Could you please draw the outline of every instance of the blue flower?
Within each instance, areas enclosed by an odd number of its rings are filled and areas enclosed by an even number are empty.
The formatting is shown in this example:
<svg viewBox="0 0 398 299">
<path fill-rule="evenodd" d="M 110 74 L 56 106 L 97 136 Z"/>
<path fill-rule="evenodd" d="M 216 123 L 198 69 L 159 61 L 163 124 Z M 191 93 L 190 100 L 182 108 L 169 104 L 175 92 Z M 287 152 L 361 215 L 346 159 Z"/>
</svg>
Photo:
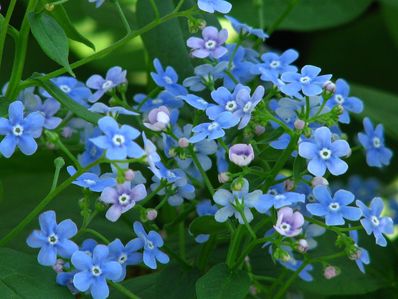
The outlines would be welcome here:
<svg viewBox="0 0 398 299">
<path fill-rule="evenodd" d="M 97 137 L 101 135 L 101 131 L 97 128 L 92 129 L 94 130 L 90 130 L 90 132 L 86 134 L 84 140 L 85 146 L 85 150 L 82 154 L 78 156 L 79 164 L 80 162 L 81 166 L 85 167 L 97 160 L 102 156 L 103 152 L 103 150 L 97 147 L 94 143 L 89 140 L 92 138 Z M 96 174 L 100 174 L 101 170 L 99 165 L 97 165 L 91 169 L 90 172 L 92 172 Z"/>
<path fill-rule="evenodd" d="M 194 37 L 190 37 L 187 41 L 187 46 L 192 49 L 192 56 L 199 58 L 206 58 L 208 57 L 218 59 L 225 55 L 227 53 L 227 49 L 222 46 L 226 41 L 228 37 L 228 31 L 225 29 L 218 31 L 217 27 L 209 26 L 203 29 L 202 34 L 202 38 Z"/>
<path fill-rule="evenodd" d="M 389 165 L 393 154 L 391 150 L 386 147 L 384 143 L 384 128 L 382 124 L 378 124 L 375 129 L 372 123 L 369 118 L 366 117 L 363 122 L 365 133 L 359 133 L 358 137 L 361 144 L 366 150 L 366 160 L 368 165 L 372 167 L 381 167 Z"/>
<path fill-rule="evenodd" d="M 327 169 L 335 176 L 343 174 L 347 171 L 348 167 L 347 163 L 340 159 L 340 157 L 347 156 L 350 152 L 349 144 L 344 140 L 337 140 L 332 142 L 332 132 L 326 127 L 320 127 L 314 131 L 314 137 L 312 141 L 302 142 L 299 145 L 299 155 L 302 157 L 310 160 L 308 164 L 308 171 L 315 176 L 323 176 Z"/>
<path fill-rule="evenodd" d="M 364 218 L 361 219 L 361 223 L 365 230 L 368 235 L 373 234 L 376 240 L 376 244 L 384 247 L 388 244 L 383 234 L 392 234 L 394 231 L 394 223 L 390 217 L 382 217 L 381 214 L 384 208 L 384 201 L 379 197 L 375 197 L 371 202 L 369 208 L 359 200 L 356 201 L 357 206 L 361 209 L 363 214 Z"/>
<path fill-rule="evenodd" d="M 196 211 L 199 217 L 200 216 L 214 216 L 218 209 L 216 205 L 212 205 L 212 204 L 210 200 L 203 200 L 197 204 L 196 207 Z M 195 241 L 198 243 L 203 243 L 207 242 L 210 236 L 211 235 L 205 234 L 200 234 L 195 237 Z"/>
<path fill-rule="evenodd" d="M 72 77 L 66 76 L 62 76 L 50 80 L 62 91 L 76 102 L 85 107 L 89 107 L 88 106 L 87 100 L 92 96 L 91 91 L 83 83 Z M 53 97 L 46 91 L 43 88 L 40 92 L 44 97 L 49 98 Z"/>
<path fill-rule="evenodd" d="M 282 92 L 288 95 L 293 96 L 301 90 L 305 96 L 315 96 L 321 94 L 323 90 L 323 86 L 325 82 L 331 79 L 332 75 L 326 75 L 318 76 L 321 71 L 321 69 L 315 66 L 310 65 L 306 65 L 301 69 L 301 73 L 291 72 L 284 72 L 280 78 L 287 84 L 281 86 L 280 89 Z"/>
<path fill-rule="evenodd" d="M 75 223 L 69 219 L 63 221 L 57 224 L 56 219 L 56 215 L 54 211 L 46 211 L 39 216 L 40 230 L 34 230 L 29 236 L 26 241 L 29 247 L 36 248 L 41 248 L 38 257 L 39 264 L 46 266 L 50 266 L 56 264 L 57 256 L 58 255 L 64 258 L 70 258 L 75 251 L 78 250 L 78 246 L 73 241 L 68 240 L 77 234 L 77 228 Z"/>
<path fill-rule="evenodd" d="M 102 118 L 98 121 L 98 125 L 101 130 L 105 135 L 89 139 L 97 146 L 102 149 L 106 150 L 106 158 L 113 160 L 121 160 L 127 157 L 135 158 L 139 158 L 144 155 L 144 151 L 139 147 L 137 143 L 133 142 L 140 134 L 139 131 L 132 127 L 127 125 L 123 125 L 119 128 L 118 123 L 111 117 L 107 116 Z"/>
<path fill-rule="evenodd" d="M 36 152 L 38 146 L 34 139 L 40 137 L 45 120 L 43 116 L 40 112 L 33 112 L 24 117 L 24 107 L 21 101 L 15 101 L 9 105 L 8 112 L 9 119 L 0 117 L 0 135 L 5 135 L 0 144 L 0 151 L 4 157 L 8 158 L 12 156 L 17 146 L 26 155 L 31 155 Z"/>
<path fill-rule="evenodd" d="M 151 231 L 147 234 L 143 226 L 139 221 L 135 221 L 133 226 L 134 231 L 138 238 L 135 242 L 140 243 L 140 246 L 143 247 L 143 261 L 145 265 L 152 269 L 157 269 L 157 261 L 162 264 L 166 264 L 170 261 L 168 255 L 161 251 L 159 248 L 163 246 L 164 243 L 162 238 L 156 231 Z"/>
<path fill-rule="evenodd" d="M 116 179 L 112 177 L 108 177 L 104 176 L 100 177 L 96 174 L 88 172 L 86 172 L 79 176 L 73 183 L 74 184 L 81 187 L 86 188 L 94 192 L 101 192 L 107 187 L 113 186 L 116 185 Z M 72 166 L 68 166 L 67 169 L 68 173 L 72 176 L 76 173 L 76 169 Z"/>
<path fill-rule="evenodd" d="M 358 199 L 365 202 L 368 202 L 375 197 L 379 192 L 381 188 L 380 183 L 377 179 L 374 178 L 364 179 L 358 176 L 354 175 L 355 176 L 351 176 L 348 180 L 348 184 L 347 189 L 353 193 L 356 197 Z"/>
<path fill-rule="evenodd" d="M 226 134 L 224 130 L 235 126 L 239 123 L 240 119 L 229 112 L 223 112 L 216 117 L 212 122 L 208 123 L 204 123 L 194 127 L 192 131 L 196 134 L 188 140 L 193 143 L 196 143 L 203 140 L 207 137 L 212 140 L 217 139 L 222 137 Z"/>
<path fill-rule="evenodd" d="M 358 267 L 362 273 L 365 273 L 365 269 L 364 265 L 366 265 L 370 264 L 370 259 L 369 254 L 367 250 L 363 248 L 358 246 L 358 232 L 355 230 L 353 230 L 349 232 L 350 237 L 352 238 L 355 244 L 357 251 L 357 256 L 353 257 Z"/>
<path fill-rule="evenodd" d="M 221 146 L 220 145 L 216 153 L 216 156 L 217 170 L 219 174 L 224 173 L 228 171 L 229 166 L 228 162 L 226 158 L 226 150 Z"/>
<path fill-rule="evenodd" d="M 261 80 L 266 81 L 272 81 L 277 79 L 282 73 L 289 72 L 296 72 L 298 67 L 291 65 L 299 56 L 298 52 L 290 48 L 280 55 L 270 52 L 266 53 L 261 56 L 263 63 L 257 64 L 253 67 L 252 72 L 256 74 L 261 74 Z"/>
<path fill-rule="evenodd" d="M 347 124 L 350 123 L 350 117 L 349 112 L 356 113 L 361 113 L 363 110 L 363 102 L 358 98 L 349 96 L 350 91 L 350 87 L 346 81 L 342 79 L 338 79 L 336 82 L 336 90 L 333 96 L 328 100 L 327 105 L 331 108 L 340 105 L 343 109 L 343 113 L 339 117 L 339 122 Z"/>
<path fill-rule="evenodd" d="M 156 72 L 151 72 L 151 76 L 152 78 L 159 87 L 163 87 L 171 93 L 175 95 L 186 94 L 187 92 L 184 87 L 178 84 L 178 76 L 175 70 L 170 66 L 166 67 L 166 69 L 164 70 L 159 60 L 157 58 L 153 61 Z"/>
<path fill-rule="evenodd" d="M 236 101 L 238 106 L 238 111 L 237 109 L 236 115 L 242 119 L 239 124 L 238 129 L 242 129 L 247 126 L 251 118 L 251 114 L 257 105 L 263 98 L 265 92 L 264 87 L 258 86 L 254 92 L 252 96 L 250 96 L 250 89 L 243 89 L 238 93 L 236 97 Z"/>
<path fill-rule="evenodd" d="M 105 1 L 106 0 L 87 0 L 91 3 L 95 3 L 97 9 L 98 8 L 101 6 L 102 6 Z"/>
<path fill-rule="evenodd" d="M 88 110 L 94 112 L 102 114 L 106 114 L 111 116 L 114 117 L 118 115 L 140 115 L 137 113 L 119 106 L 109 107 L 103 103 L 97 102 L 98 103 L 94 103 Z"/>
<path fill-rule="evenodd" d="M 134 97 L 134 101 L 140 104 L 141 105 L 140 110 L 142 112 L 147 112 L 155 108 L 159 108 L 161 106 L 165 106 L 169 108 L 179 108 L 183 106 L 183 102 L 181 99 L 181 95 L 177 96 L 174 95 L 167 91 L 163 91 L 157 95 L 156 98 L 149 98 L 147 95 L 143 94 L 136 94 Z"/>
<path fill-rule="evenodd" d="M 108 255 L 109 260 L 115 261 L 119 263 L 122 267 L 122 272 L 120 277 L 115 281 L 122 281 L 126 276 L 126 267 L 130 265 L 139 265 L 142 261 L 142 253 L 136 252 L 142 248 L 141 242 L 138 239 L 132 240 L 124 246 L 119 239 L 116 239 L 108 245 L 109 251 L 109 257 Z"/>
<path fill-rule="evenodd" d="M 231 23 L 232 27 L 240 34 L 246 35 L 253 35 L 259 38 L 264 41 L 265 39 L 269 37 L 262 29 L 256 29 L 246 24 L 240 22 L 236 19 L 230 16 L 225 16 Z"/>
<path fill-rule="evenodd" d="M 203 111 L 207 109 L 209 105 L 209 103 L 207 102 L 202 98 L 198 96 L 192 94 L 188 94 L 188 95 L 179 97 L 191 106 L 199 110 Z"/>
<path fill-rule="evenodd" d="M 313 194 L 318 203 L 310 203 L 306 205 L 307 210 L 313 215 L 316 216 L 324 217 L 326 225 L 332 226 L 337 225 L 345 225 L 345 218 L 351 221 L 355 221 L 359 220 L 362 215 L 362 211 L 357 207 L 347 206 L 355 200 L 355 196 L 351 192 L 344 190 L 340 190 L 335 193 L 333 197 L 330 192 L 326 186 L 316 186 L 313 190 Z"/>
<path fill-rule="evenodd" d="M 115 281 L 119 279 L 122 273 L 122 267 L 119 262 L 109 261 L 109 250 L 107 246 L 103 245 L 97 245 L 94 249 L 92 257 L 81 251 L 76 251 L 72 256 L 71 262 L 77 270 L 77 272 L 73 278 L 73 284 L 79 291 L 84 292 L 89 290 L 94 299 L 98 299 L 107 298 L 109 295 L 109 288 L 107 284 L 107 280 Z"/>
<path fill-rule="evenodd" d="M 183 81 L 183 85 L 193 91 L 197 92 L 203 90 L 210 85 L 213 85 L 216 80 L 222 78 L 224 70 L 226 70 L 228 66 L 228 61 L 223 61 L 214 66 L 210 64 L 205 64 L 197 66 L 194 71 L 195 75 L 187 78 Z"/>
<path fill-rule="evenodd" d="M 217 190 L 214 194 L 213 199 L 218 205 L 223 206 L 215 213 L 215 220 L 220 223 L 227 221 L 230 217 L 234 216 L 238 220 L 240 224 L 244 224 L 245 222 L 242 216 L 242 213 L 245 217 L 247 222 L 251 222 L 253 219 L 253 215 L 250 209 L 254 207 L 257 211 L 261 212 L 261 202 L 260 197 L 262 193 L 259 189 L 249 193 L 249 183 L 246 179 L 242 179 L 242 184 L 240 190 L 231 192 L 227 190 L 223 189 Z"/>
<path fill-rule="evenodd" d="M 213 13 L 216 11 L 221 12 L 219 13 L 225 14 L 229 13 L 232 7 L 232 6 L 228 1 L 220 0 L 198 0 L 198 8 L 202 10 L 209 13 Z"/>
<path fill-rule="evenodd" d="M 105 93 L 114 88 L 122 84 L 127 83 L 126 74 L 128 73 L 119 66 L 115 66 L 108 70 L 105 78 L 99 75 L 93 75 L 87 80 L 86 85 L 90 88 L 97 91 L 89 97 L 89 102 L 95 102 L 99 100 Z"/>
<path fill-rule="evenodd" d="M 96 240 L 92 239 L 89 238 L 89 239 L 84 240 L 81 245 L 79 249 L 79 250 L 84 252 L 89 255 L 92 256 L 94 249 L 98 244 Z"/>
<path fill-rule="evenodd" d="M 301 203 L 305 202 L 305 195 L 303 194 L 298 193 L 294 192 L 284 192 L 280 193 L 274 192 L 270 192 L 270 193 L 262 195 L 260 198 L 259 208 L 259 212 L 264 213 L 268 211 L 271 207 L 274 207 L 275 209 L 279 209 L 286 206 L 292 205 L 296 203 L 303 202 Z"/>
</svg>

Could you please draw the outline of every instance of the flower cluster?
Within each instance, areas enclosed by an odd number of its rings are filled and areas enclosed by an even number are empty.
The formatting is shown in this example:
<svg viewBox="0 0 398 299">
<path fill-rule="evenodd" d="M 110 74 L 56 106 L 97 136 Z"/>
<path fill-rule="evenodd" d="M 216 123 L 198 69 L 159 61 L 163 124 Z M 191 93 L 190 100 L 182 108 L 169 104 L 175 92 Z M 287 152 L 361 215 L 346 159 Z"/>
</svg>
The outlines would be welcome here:
<svg viewBox="0 0 398 299">
<path fill-rule="evenodd" d="M 228 30 L 205 25 L 200 35 L 187 38 L 186 45 L 196 66 L 189 78 L 180 78 L 176 70 L 158 59 L 153 59 L 153 70 L 150 75 L 157 88 L 147 94 L 128 95 L 127 71 L 118 66 L 110 68 L 105 75 L 94 74 L 84 82 L 65 76 L 52 78 L 51 82 L 58 91 L 97 117 L 97 122 L 62 108 L 56 97 L 46 89 L 31 87 L 21 91 L 17 99 L 9 105 L 7 118 L 0 117 L 0 153 L 8 159 L 19 149 L 24 155 L 32 155 L 41 147 L 63 151 L 73 165 L 67 167 L 71 183 L 81 188 L 83 197 L 79 202 L 83 222 L 79 228 L 69 219 L 57 224 L 53 210 L 45 212 L 39 216 L 40 230 L 32 231 L 26 242 L 31 248 L 39 248 L 38 261 L 41 265 L 54 267 L 58 273 L 57 282 L 68 287 L 73 293 L 90 292 L 93 298 L 105 298 L 109 296 L 108 282 L 120 282 L 129 276 L 125 267 L 143 264 L 152 269 L 169 262 L 169 256 L 160 249 L 165 243 L 158 231 L 174 230 L 174 225 L 192 222 L 189 235 L 198 243 L 206 243 L 215 233 L 204 225 L 198 234 L 194 224 L 197 219 L 223 229 L 231 241 L 226 264 L 233 270 L 244 262 L 237 255 L 244 232 L 255 245 L 264 245 L 274 260 L 306 281 L 312 280 L 312 266 L 304 256 L 318 246 L 317 238 L 328 230 L 335 232 L 362 272 L 370 261 L 367 249 L 358 247 L 357 230 L 363 229 L 369 235 L 373 234 L 378 245 L 387 246 L 386 236 L 394 231 L 392 218 L 382 215 L 384 204 L 379 196 L 380 188 L 377 182 L 369 181 L 365 184 L 353 175 L 345 187 L 332 183 L 332 177 L 349 173 L 348 157 L 362 146 L 366 155 L 366 163 L 371 167 L 388 166 L 393 152 L 386 146 L 382 124 L 374 127 L 369 118 L 363 119 L 364 133 L 358 133 L 359 147 L 344 133 L 340 124 L 348 124 L 363 111 L 363 101 L 351 95 L 348 83 L 342 79 L 332 81 L 332 75 L 322 73 L 318 66 L 306 65 L 299 69 L 295 64 L 299 55 L 297 51 L 289 49 L 281 53 L 270 51 L 264 52 L 261 45 L 268 36 L 262 29 L 254 28 L 227 17 L 239 35 L 239 42 L 227 44 Z M 94 218 L 99 218 L 110 227 L 119 222 L 132 224 L 136 239 L 109 241 L 102 234 L 88 227 Z M 198 8 L 209 13 L 229 13 L 232 4 L 223 0 L 198 0 Z M 155 222 L 158 215 L 169 216 L 174 213 L 171 223 Z M 98 240 L 86 239 L 79 246 L 74 242 L 90 232 Z M 325 268 L 325 277 L 331 278 L 337 275 L 336 268 Z M 100 7 L 105 0 L 88 0 Z M 70 150 L 64 143 L 76 145 L 77 150 Z M 179 238 L 187 237 L 183 230 Z M 144 227 L 154 229 L 147 233 Z"/>
</svg>

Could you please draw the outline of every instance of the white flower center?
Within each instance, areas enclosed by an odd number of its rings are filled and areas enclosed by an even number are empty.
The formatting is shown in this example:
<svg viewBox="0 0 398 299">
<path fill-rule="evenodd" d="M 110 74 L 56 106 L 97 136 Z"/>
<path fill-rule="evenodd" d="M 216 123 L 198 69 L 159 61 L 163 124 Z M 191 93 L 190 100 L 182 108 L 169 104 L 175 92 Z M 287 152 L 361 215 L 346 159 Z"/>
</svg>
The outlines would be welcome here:
<svg viewBox="0 0 398 299">
<path fill-rule="evenodd" d="M 112 87 L 114 83 L 112 83 L 114 82 L 110 80 L 106 80 L 102 85 L 102 89 L 108 89 Z"/>
<path fill-rule="evenodd" d="M 72 90 L 71 89 L 69 86 L 65 85 L 60 85 L 59 87 L 64 93 L 68 93 Z"/>
<path fill-rule="evenodd" d="M 113 144 L 117 146 L 122 146 L 125 142 L 125 138 L 124 136 L 119 134 L 115 134 L 112 139 Z"/>
<path fill-rule="evenodd" d="M 118 261 L 120 264 L 124 264 L 127 260 L 127 255 L 123 253 L 122 253 L 118 259 Z"/>
<path fill-rule="evenodd" d="M 24 130 L 22 126 L 18 124 L 16 125 L 12 128 L 12 133 L 16 136 L 20 136 L 22 135 Z"/>
<path fill-rule="evenodd" d="M 329 208 L 331 211 L 335 211 L 339 210 L 340 206 L 338 203 L 331 203 L 330 205 L 329 203 Z"/>
<path fill-rule="evenodd" d="M 152 103 L 156 105 L 164 103 L 163 102 L 163 100 L 158 98 L 159 99 L 154 99 L 153 98 Z"/>
<path fill-rule="evenodd" d="M 377 218 L 379 217 L 373 216 L 371 218 L 371 222 L 372 222 L 374 226 L 378 226 L 380 223 L 379 219 Z"/>
<path fill-rule="evenodd" d="M 208 130 L 211 131 L 219 127 L 219 124 L 216 122 L 211 123 L 208 127 Z"/>
<path fill-rule="evenodd" d="M 274 189 L 269 189 L 269 191 L 267 193 L 271 195 L 275 196 L 279 193 Z"/>
<path fill-rule="evenodd" d="M 315 198 L 313 194 L 312 193 L 307 196 L 307 200 L 310 202 L 315 202 Z"/>
<path fill-rule="evenodd" d="M 128 203 L 130 199 L 130 196 L 128 194 L 124 193 L 118 197 L 118 200 L 121 205 L 124 205 Z"/>
<path fill-rule="evenodd" d="M 84 179 L 84 182 L 88 185 L 93 185 L 97 182 L 96 181 L 89 179 Z"/>
<path fill-rule="evenodd" d="M 90 257 L 92 256 L 92 253 L 88 250 L 84 251 L 84 253 Z"/>
<path fill-rule="evenodd" d="M 100 267 L 98 266 L 94 266 L 91 268 L 91 272 L 93 276 L 97 277 L 101 275 L 102 273 L 102 271 Z"/>
<path fill-rule="evenodd" d="M 173 80 L 168 76 L 164 76 L 163 78 L 166 83 L 168 84 L 172 84 L 173 82 Z"/>
<path fill-rule="evenodd" d="M 343 104 L 345 100 L 343 96 L 339 94 L 338 93 L 335 97 L 335 101 L 339 104 L 341 105 Z"/>
<path fill-rule="evenodd" d="M 374 137 L 372 140 L 374 148 L 375 147 L 376 148 L 380 148 L 381 146 L 381 141 L 378 137 Z"/>
<path fill-rule="evenodd" d="M 150 249 L 154 249 L 155 247 L 152 241 L 148 240 L 146 242 L 148 248 Z"/>
<path fill-rule="evenodd" d="M 281 64 L 280 61 L 274 60 L 268 65 L 273 69 L 274 69 L 278 68 Z"/>
<path fill-rule="evenodd" d="M 55 245 L 58 241 L 58 236 L 54 234 L 52 234 L 48 237 L 48 241 L 50 245 Z"/>
<path fill-rule="evenodd" d="M 282 223 L 280 227 L 283 231 L 287 232 L 290 231 L 291 227 L 291 225 L 287 223 Z"/>
<path fill-rule="evenodd" d="M 252 102 L 248 102 L 244 105 L 243 110 L 245 113 L 246 113 L 250 111 L 252 107 Z"/>
<path fill-rule="evenodd" d="M 175 172 L 169 171 L 167 173 L 167 177 L 170 179 L 174 178 L 177 176 L 173 173 Z"/>
<path fill-rule="evenodd" d="M 327 160 L 331 158 L 332 152 L 330 149 L 324 148 L 319 152 L 321 158 L 324 160 Z"/>
<path fill-rule="evenodd" d="M 280 201 L 278 200 L 283 200 L 287 197 L 286 196 L 282 194 L 277 194 L 279 195 L 275 195 L 275 200 Z"/>
<path fill-rule="evenodd" d="M 300 82 L 304 84 L 309 83 L 311 80 L 311 78 L 307 76 L 304 76 L 300 78 Z"/>
<path fill-rule="evenodd" d="M 225 106 L 225 109 L 228 111 L 232 112 L 236 109 L 237 105 L 235 101 L 228 101 Z"/>
<path fill-rule="evenodd" d="M 216 41 L 212 40 L 209 40 L 205 42 L 205 48 L 209 50 L 213 50 L 216 46 L 217 45 Z"/>
</svg>

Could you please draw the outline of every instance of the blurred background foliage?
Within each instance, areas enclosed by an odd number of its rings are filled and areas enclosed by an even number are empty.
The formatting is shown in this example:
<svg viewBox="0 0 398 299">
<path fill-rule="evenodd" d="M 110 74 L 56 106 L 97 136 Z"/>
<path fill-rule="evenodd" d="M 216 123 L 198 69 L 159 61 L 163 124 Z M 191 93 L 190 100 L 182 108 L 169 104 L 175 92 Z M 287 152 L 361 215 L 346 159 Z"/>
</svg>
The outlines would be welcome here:
<svg viewBox="0 0 398 299">
<path fill-rule="evenodd" d="M 321 67 L 324 73 L 332 73 L 335 79 L 344 77 L 352 86 L 352 94 L 361 98 L 365 104 L 365 111 L 348 126 L 343 127 L 354 141 L 356 133 L 362 129 L 361 119 L 367 114 L 375 121 L 384 123 L 387 133 L 387 144 L 396 152 L 390 167 L 382 170 L 366 167 L 363 154 L 355 155 L 349 159 L 350 171 L 342 180 L 346 180 L 349 175 L 358 173 L 364 177 L 375 177 L 385 184 L 384 193 L 385 199 L 394 200 L 398 186 L 397 170 L 398 162 L 398 86 L 397 82 L 398 58 L 398 0 L 299 0 L 297 4 L 267 41 L 266 46 L 276 51 L 294 48 L 300 52 L 298 65 L 313 64 Z M 189 75 L 193 68 L 183 41 L 188 34 L 186 19 L 172 21 L 141 38 L 136 38 L 114 53 L 76 70 L 77 78 L 84 82 L 93 73 L 104 74 L 110 66 L 119 65 L 128 70 L 129 88 L 129 100 L 135 93 L 151 91 L 152 84 L 148 78 L 154 56 L 159 56 L 164 64 L 172 65 L 182 74 Z M 5 234 L 27 214 L 46 193 L 51 183 L 54 159 L 59 153 L 44 149 L 33 157 L 15 155 L 12 160 L 0 160 L 0 235 Z M 377 248 L 364 238 L 370 248 L 372 263 L 367 275 L 362 275 L 353 264 L 346 270 L 342 265 L 343 273 L 338 279 L 330 281 L 318 277 L 313 284 L 298 282 L 294 287 L 308 298 L 398 298 L 396 287 L 398 272 L 398 250 L 396 241 L 386 249 Z M 99 10 L 85 0 L 70 0 L 64 6 L 77 30 L 94 44 L 97 51 L 110 45 L 122 37 L 125 31 L 115 7 L 108 0 Z M 189 281 L 198 278 L 198 273 L 182 275 L 178 269 L 171 271 L 168 267 L 159 274 L 152 274 L 125 281 L 127 286 L 145 299 L 150 298 L 184 298 L 190 298 Z M 276 21 L 287 8 L 291 0 L 263 0 L 260 6 L 261 0 L 232 0 L 233 5 L 232 16 L 253 26 L 258 26 L 261 13 L 267 28 Z M 47 73 L 60 67 L 47 58 L 33 38 L 31 38 L 25 68 L 24 79 L 34 72 Z M 138 28 L 152 19 L 153 15 L 147 0 L 122 0 L 121 3 L 133 28 Z M 80 196 L 77 188 L 72 187 L 56 199 L 50 207 L 56 209 L 59 219 L 65 218 L 80 219 L 77 201 Z M 104 221 L 98 221 L 93 225 L 110 236 L 127 232 L 120 239 L 129 239 L 130 224 L 122 222 L 109 227 Z M 71 41 L 70 63 L 95 52 L 91 49 L 80 43 Z M 8 39 L 4 70 L 0 75 L 0 84 L 7 82 L 13 58 L 13 43 Z M 10 247 L 23 251 L 31 252 L 25 245 L 26 231 L 12 243 Z M 22 1 L 18 5 L 11 23 L 18 28 L 25 9 Z M 158 5 L 164 14 L 173 8 L 173 0 L 157 0 Z M 273 266 L 271 260 L 265 260 L 264 254 L 259 253 L 259 267 Z M 209 24 L 218 23 L 215 18 L 206 18 Z M 321 243 L 329 247 L 332 241 Z M 332 247 L 323 249 L 327 251 L 338 249 Z M 0 298 L 5 294 L 0 286 Z M 226 254 L 221 247 L 219 256 Z M 169 278 L 164 284 L 165 272 Z M 228 26 L 221 18 L 222 26 Z M 318 268 L 316 276 L 322 276 Z M 187 6 L 193 1 L 187 0 Z M 173 293 L 179 287 L 179 293 Z M 3 9 L 7 7 L 6 0 Z"/>
</svg>

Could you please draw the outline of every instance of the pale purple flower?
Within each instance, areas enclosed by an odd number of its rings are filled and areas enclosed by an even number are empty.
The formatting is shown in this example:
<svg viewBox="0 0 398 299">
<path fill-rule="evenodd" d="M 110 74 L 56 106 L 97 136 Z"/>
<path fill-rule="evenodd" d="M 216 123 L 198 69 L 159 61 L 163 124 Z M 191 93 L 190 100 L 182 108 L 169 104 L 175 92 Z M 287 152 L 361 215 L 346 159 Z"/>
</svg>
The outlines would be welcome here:
<svg viewBox="0 0 398 299">
<path fill-rule="evenodd" d="M 160 106 L 159 108 L 155 108 L 150 111 L 148 115 L 148 122 L 144 122 L 144 126 L 154 131 L 161 131 L 165 129 L 168 125 L 170 122 L 170 113 L 169 109 L 165 106 Z"/>
<path fill-rule="evenodd" d="M 227 53 L 227 49 L 221 45 L 228 39 L 228 31 L 225 29 L 218 31 L 217 27 L 209 26 L 204 28 L 202 32 L 202 38 L 194 37 L 190 37 L 187 41 L 187 46 L 192 48 L 192 56 L 199 58 L 204 58 L 208 57 L 218 59 L 225 55 Z"/>
<path fill-rule="evenodd" d="M 289 207 L 285 207 L 278 210 L 278 216 L 276 224 L 274 226 L 275 230 L 281 234 L 281 235 L 289 237 L 293 237 L 299 235 L 302 231 L 302 227 L 304 223 L 304 217 L 299 211 L 293 212 L 293 209 Z"/>
<path fill-rule="evenodd" d="M 250 164 L 253 161 L 254 157 L 254 152 L 253 148 L 251 144 L 234 144 L 229 150 L 229 157 L 230 161 L 239 166 L 246 166 Z"/>
<path fill-rule="evenodd" d="M 227 1 L 223 0 L 198 0 L 198 5 L 199 9 L 209 13 L 213 13 L 216 11 L 225 14 L 229 13 L 232 8 L 232 4 Z"/>
<path fill-rule="evenodd" d="M 109 187 L 105 188 L 101 194 L 100 199 L 103 202 L 111 205 L 106 214 L 106 218 L 111 221 L 114 222 L 118 220 L 122 214 L 133 208 L 137 202 L 145 198 L 147 194 L 144 184 L 133 186 L 131 182 L 126 182 L 115 187 Z"/>
</svg>

